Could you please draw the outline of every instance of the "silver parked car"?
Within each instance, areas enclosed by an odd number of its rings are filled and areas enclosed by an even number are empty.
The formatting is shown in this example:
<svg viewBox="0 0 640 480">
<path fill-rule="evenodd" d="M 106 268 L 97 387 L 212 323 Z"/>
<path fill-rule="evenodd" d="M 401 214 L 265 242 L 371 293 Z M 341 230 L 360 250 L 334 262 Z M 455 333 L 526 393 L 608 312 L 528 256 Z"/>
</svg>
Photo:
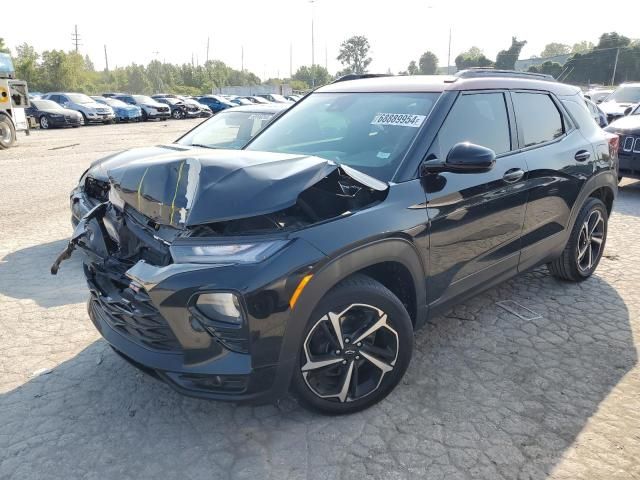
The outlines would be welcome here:
<svg viewBox="0 0 640 480">
<path fill-rule="evenodd" d="M 79 112 L 82 116 L 84 124 L 93 123 L 113 123 L 115 119 L 115 115 L 113 110 L 110 106 L 98 103 L 93 99 L 83 93 L 51 92 L 40 97 L 46 100 L 52 100 L 65 108 Z"/>
</svg>

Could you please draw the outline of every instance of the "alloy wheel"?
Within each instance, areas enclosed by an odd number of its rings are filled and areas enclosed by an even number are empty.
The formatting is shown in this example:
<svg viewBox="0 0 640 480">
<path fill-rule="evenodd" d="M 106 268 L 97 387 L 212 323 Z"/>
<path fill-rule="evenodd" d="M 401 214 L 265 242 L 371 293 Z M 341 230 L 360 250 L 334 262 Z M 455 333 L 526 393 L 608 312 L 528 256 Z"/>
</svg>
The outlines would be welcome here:
<svg viewBox="0 0 640 480">
<path fill-rule="evenodd" d="M 587 272 L 596 264 L 600 256 L 604 239 L 605 223 L 602 213 L 597 209 L 592 211 L 586 219 L 581 227 L 578 238 L 577 259 L 578 267 L 581 272 Z"/>
<path fill-rule="evenodd" d="M 353 304 L 338 312 L 331 311 L 322 316 L 311 329 L 304 342 L 301 363 L 302 376 L 309 389 L 316 395 L 321 398 L 343 403 L 358 400 L 376 391 L 380 386 L 385 375 L 394 369 L 399 350 L 398 332 L 390 325 L 387 314 L 374 306 L 363 304 Z"/>
<path fill-rule="evenodd" d="M 47 117 L 43 116 L 40 119 L 40 125 L 42 129 L 48 129 L 49 125 Z"/>
</svg>

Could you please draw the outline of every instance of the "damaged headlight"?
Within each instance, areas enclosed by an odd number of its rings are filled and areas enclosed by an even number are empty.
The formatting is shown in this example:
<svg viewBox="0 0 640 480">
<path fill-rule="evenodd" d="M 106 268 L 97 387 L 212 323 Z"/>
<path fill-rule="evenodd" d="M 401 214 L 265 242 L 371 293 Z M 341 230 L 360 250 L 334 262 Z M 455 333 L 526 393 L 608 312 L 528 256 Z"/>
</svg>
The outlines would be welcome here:
<svg viewBox="0 0 640 480">
<path fill-rule="evenodd" d="M 266 259 L 274 254 L 285 246 L 287 242 L 286 240 L 273 240 L 275 241 L 229 244 L 174 245 L 170 247 L 171 256 L 176 263 L 242 264 L 258 263 Z"/>
</svg>

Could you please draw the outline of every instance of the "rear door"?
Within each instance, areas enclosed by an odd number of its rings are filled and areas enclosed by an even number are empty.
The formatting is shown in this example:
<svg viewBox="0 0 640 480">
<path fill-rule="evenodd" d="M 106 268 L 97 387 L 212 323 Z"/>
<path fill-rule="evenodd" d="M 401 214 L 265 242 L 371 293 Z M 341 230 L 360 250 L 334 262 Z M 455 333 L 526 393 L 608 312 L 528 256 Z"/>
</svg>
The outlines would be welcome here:
<svg viewBox="0 0 640 480">
<path fill-rule="evenodd" d="M 451 148 L 457 143 L 466 141 L 493 149 L 497 156 L 495 167 L 486 173 L 444 173 L 426 176 L 423 182 L 427 198 L 427 209 L 430 225 L 429 279 L 428 300 L 432 307 L 441 305 L 457 296 L 489 281 L 516 272 L 520 249 L 520 236 L 523 224 L 527 194 L 525 186 L 527 167 L 524 158 L 516 154 L 517 140 L 512 110 L 507 91 L 502 91 L 462 92 L 454 104 L 429 151 L 427 159 L 444 159 Z"/>
<path fill-rule="evenodd" d="M 568 226 L 572 208 L 586 179 L 593 175 L 595 154 L 592 146 L 575 126 L 558 100 L 547 92 L 531 91 L 511 91 L 518 132 L 521 154 L 526 160 L 529 172 L 529 199 L 525 215 L 522 240 L 522 252 L 519 269 L 524 271 L 549 257 L 553 257 L 564 245 L 564 229 Z"/>
</svg>

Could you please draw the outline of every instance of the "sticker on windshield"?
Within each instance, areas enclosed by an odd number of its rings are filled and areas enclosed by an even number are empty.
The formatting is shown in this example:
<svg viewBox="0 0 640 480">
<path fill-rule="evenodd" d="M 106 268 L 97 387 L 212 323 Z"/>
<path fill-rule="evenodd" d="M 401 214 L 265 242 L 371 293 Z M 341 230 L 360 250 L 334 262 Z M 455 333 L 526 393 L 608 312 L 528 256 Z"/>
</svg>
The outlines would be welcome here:
<svg viewBox="0 0 640 480">
<path fill-rule="evenodd" d="M 273 115 L 266 114 L 252 114 L 247 118 L 250 120 L 262 120 L 260 121 L 269 120 L 272 116 Z"/>
<path fill-rule="evenodd" d="M 371 123 L 373 125 L 402 126 L 416 128 L 420 127 L 427 116 L 422 115 L 406 114 L 382 113 L 377 113 Z"/>
</svg>

